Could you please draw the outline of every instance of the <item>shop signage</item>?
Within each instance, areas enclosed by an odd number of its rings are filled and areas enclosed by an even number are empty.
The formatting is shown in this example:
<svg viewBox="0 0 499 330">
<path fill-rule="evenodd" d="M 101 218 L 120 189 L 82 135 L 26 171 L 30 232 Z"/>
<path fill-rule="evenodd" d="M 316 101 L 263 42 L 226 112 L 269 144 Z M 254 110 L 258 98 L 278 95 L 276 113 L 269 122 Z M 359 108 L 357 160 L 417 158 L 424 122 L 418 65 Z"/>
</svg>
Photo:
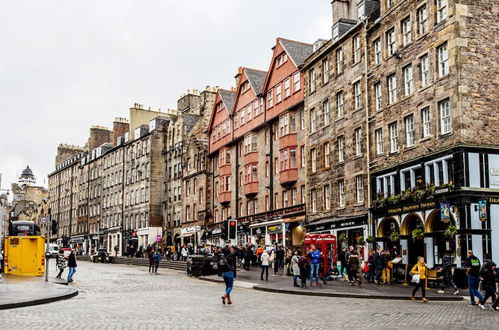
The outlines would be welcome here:
<svg viewBox="0 0 499 330">
<path fill-rule="evenodd" d="M 267 229 L 267 233 L 280 233 L 282 230 L 282 226 L 280 225 L 277 225 L 273 226 L 268 226 Z"/>
<path fill-rule="evenodd" d="M 440 213 L 441 221 L 444 223 L 449 223 L 450 221 L 450 204 L 448 203 L 440 203 Z"/>
<path fill-rule="evenodd" d="M 161 242 L 162 240 L 162 235 L 160 234 L 158 234 L 156 240 L 157 242 Z"/>
<path fill-rule="evenodd" d="M 195 227 L 187 227 L 185 228 L 181 228 L 181 235 L 190 234 L 188 233 L 193 233 L 197 230 L 196 229 Z"/>
<path fill-rule="evenodd" d="M 241 217 L 238 220 L 241 222 L 251 222 L 270 218 L 290 214 L 292 214 L 305 211 L 305 204 L 302 204 L 298 205 L 279 209 L 267 212 L 257 214 L 249 216 Z"/>
<path fill-rule="evenodd" d="M 214 235 L 216 234 L 220 234 L 222 231 L 222 229 L 220 228 L 216 228 L 212 230 L 212 234 Z"/>
<path fill-rule="evenodd" d="M 405 206 L 389 209 L 388 210 L 388 214 L 395 214 L 409 212 L 418 211 L 416 210 L 424 209 L 433 208 L 437 206 L 438 205 L 434 202 L 423 202 L 425 203 L 421 203 L 410 205 Z"/>
<path fill-rule="evenodd" d="M 491 168 L 490 171 L 490 175 L 495 176 L 499 176 L 499 168 Z"/>
<path fill-rule="evenodd" d="M 487 216 L 487 200 L 481 200 L 478 202 L 479 216 L 479 220 L 482 221 L 486 221 L 488 217 Z"/>
<path fill-rule="evenodd" d="M 449 192 L 449 188 L 441 188 L 443 189 L 439 189 L 435 190 L 435 194 L 440 194 L 444 193 Z"/>
<path fill-rule="evenodd" d="M 489 203 L 494 204 L 492 203 L 496 204 L 499 204 L 499 198 L 498 198 L 493 197 L 489 198 Z"/>
</svg>

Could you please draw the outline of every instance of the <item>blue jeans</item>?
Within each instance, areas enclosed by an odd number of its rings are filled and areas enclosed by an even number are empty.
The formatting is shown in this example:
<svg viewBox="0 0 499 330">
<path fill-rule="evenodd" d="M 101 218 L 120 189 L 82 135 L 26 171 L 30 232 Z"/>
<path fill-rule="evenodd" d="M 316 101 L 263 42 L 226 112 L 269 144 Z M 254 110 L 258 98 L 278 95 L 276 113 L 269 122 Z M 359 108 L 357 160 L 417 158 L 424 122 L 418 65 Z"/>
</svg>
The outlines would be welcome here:
<svg viewBox="0 0 499 330">
<path fill-rule="evenodd" d="M 311 285 L 313 281 L 314 283 L 314 278 L 316 283 L 319 283 L 318 274 L 319 268 L 319 264 L 311 264 L 310 282 Z"/>
<path fill-rule="evenodd" d="M 223 273 L 222 274 L 226 287 L 226 293 L 227 297 L 230 297 L 230 294 L 233 288 L 234 278 L 234 274 L 232 271 L 228 271 Z"/>
<path fill-rule="evenodd" d="M 76 272 L 76 267 L 68 267 L 69 271 L 68 269 L 68 279 L 67 277 L 68 282 L 71 281 L 73 276 Z"/>
<path fill-rule="evenodd" d="M 477 276 L 473 276 L 468 274 L 467 277 L 467 282 L 469 290 L 471 304 L 475 304 L 475 296 L 481 300 L 483 299 L 483 296 L 478 289 L 479 283 L 479 277 Z"/>
</svg>

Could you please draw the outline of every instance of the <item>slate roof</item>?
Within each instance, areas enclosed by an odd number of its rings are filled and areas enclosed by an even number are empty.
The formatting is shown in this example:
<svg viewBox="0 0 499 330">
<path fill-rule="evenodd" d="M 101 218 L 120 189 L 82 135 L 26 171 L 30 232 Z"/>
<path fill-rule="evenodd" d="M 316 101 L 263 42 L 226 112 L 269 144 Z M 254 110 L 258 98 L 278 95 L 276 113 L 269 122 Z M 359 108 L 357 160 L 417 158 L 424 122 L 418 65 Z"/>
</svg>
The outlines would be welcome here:
<svg viewBox="0 0 499 330">
<path fill-rule="evenodd" d="M 248 79 L 256 94 L 260 94 L 262 91 L 267 73 L 268 72 L 253 69 L 245 68 L 246 75 Z"/>
<path fill-rule="evenodd" d="M 232 110 L 235 98 L 235 92 L 230 91 L 226 90 L 219 89 L 219 93 L 227 111 L 230 113 Z"/>
<path fill-rule="evenodd" d="M 199 115 L 187 114 L 182 114 L 185 129 L 186 133 L 191 131 L 191 130 L 194 126 L 200 117 Z"/>
<path fill-rule="evenodd" d="M 303 64 L 308 57 L 313 53 L 313 45 L 281 38 L 280 41 L 283 47 L 291 58 L 297 67 Z"/>
</svg>

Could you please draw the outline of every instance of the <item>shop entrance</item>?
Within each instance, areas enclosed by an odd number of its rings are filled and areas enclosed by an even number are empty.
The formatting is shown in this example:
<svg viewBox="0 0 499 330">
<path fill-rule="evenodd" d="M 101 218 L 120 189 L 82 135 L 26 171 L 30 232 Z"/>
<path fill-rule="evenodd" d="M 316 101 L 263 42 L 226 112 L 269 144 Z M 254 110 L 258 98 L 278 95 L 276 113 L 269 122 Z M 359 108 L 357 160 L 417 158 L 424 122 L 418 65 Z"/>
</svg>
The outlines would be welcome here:
<svg viewBox="0 0 499 330">
<path fill-rule="evenodd" d="M 418 238 L 414 239 L 412 236 L 412 231 L 415 229 L 419 229 L 424 230 L 423 222 L 420 217 L 416 214 L 412 213 L 412 214 L 407 215 L 402 223 L 401 230 L 401 235 L 407 236 L 408 244 L 408 256 L 409 264 L 416 264 L 418 256 L 425 256 L 424 242 L 424 238 Z"/>
<path fill-rule="evenodd" d="M 441 220 L 440 210 L 435 208 L 430 214 L 427 219 L 425 229 L 425 233 L 431 233 L 433 240 L 434 247 L 435 264 L 442 264 L 442 260 L 445 255 L 448 254 L 455 257 L 456 245 L 456 236 L 449 237 L 444 234 L 450 225 L 455 226 L 455 223 L 451 217 L 447 223 Z"/>
<path fill-rule="evenodd" d="M 398 224 L 396 220 L 392 217 L 388 217 L 383 219 L 380 223 L 378 227 L 377 233 L 377 237 L 383 238 L 385 245 L 384 249 L 390 251 L 395 250 L 397 253 L 396 254 L 400 253 L 400 242 L 398 238 L 400 233 L 400 229 Z"/>
</svg>

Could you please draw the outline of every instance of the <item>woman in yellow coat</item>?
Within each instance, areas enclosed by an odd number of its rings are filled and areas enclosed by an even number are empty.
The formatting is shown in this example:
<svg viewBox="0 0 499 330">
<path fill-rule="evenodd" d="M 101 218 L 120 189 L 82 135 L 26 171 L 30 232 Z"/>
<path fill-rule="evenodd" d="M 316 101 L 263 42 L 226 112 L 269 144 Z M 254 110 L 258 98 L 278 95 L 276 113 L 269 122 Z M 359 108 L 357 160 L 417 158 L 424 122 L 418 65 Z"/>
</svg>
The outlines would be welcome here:
<svg viewBox="0 0 499 330">
<path fill-rule="evenodd" d="M 418 260 L 417 264 L 413 267 L 410 273 L 413 275 L 419 275 L 419 280 L 416 285 L 412 292 L 411 298 L 414 302 L 416 300 L 415 295 L 418 289 L 421 288 L 422 294 L 422 300 L 425 304 L 428 300 L 425 295 L 425 291 L 427 275 L 427 270 L 425 262 L 424 257 L 419 257 Z"/>
</svg>

